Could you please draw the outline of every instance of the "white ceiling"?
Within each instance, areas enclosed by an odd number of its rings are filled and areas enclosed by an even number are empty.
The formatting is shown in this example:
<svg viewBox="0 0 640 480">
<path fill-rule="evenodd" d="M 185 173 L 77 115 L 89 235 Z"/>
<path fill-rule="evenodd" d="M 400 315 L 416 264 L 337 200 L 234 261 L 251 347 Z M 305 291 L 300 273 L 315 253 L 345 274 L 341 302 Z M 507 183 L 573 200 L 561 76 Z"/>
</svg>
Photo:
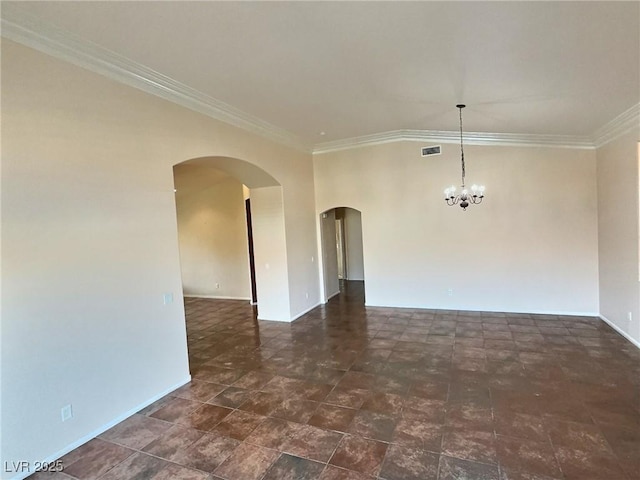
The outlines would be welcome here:
<svg viewBox="0 0 640 480">
<path fill-rule="evenodd" d="M 470 132 L 587 136 L 640 101 L 640 2 L 193 2 L 187 1 L 147 2 L 50 2 L 17 2 L 20 10 L 116 53 L 299 137 L 307 145 L 398 130 L 458 130 L 456 103 L 465 102 L 464 129 Z"/>
</svg>

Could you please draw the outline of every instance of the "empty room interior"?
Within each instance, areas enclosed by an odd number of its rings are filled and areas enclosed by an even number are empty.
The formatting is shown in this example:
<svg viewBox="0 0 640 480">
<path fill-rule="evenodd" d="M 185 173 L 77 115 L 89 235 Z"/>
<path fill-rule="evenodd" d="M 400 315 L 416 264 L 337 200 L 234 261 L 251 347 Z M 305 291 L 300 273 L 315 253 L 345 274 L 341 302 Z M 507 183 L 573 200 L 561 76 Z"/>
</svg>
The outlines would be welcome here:
<svg viewBox="0 0 640 480">
<path fill-rule="evenodd" d="M 1 185 L 0 462 L 2 479 L 107 480 L 312 480 L 638 480 L 640 476 L 640 2 L 433 2 L 1 1 Z"/>
</svg>

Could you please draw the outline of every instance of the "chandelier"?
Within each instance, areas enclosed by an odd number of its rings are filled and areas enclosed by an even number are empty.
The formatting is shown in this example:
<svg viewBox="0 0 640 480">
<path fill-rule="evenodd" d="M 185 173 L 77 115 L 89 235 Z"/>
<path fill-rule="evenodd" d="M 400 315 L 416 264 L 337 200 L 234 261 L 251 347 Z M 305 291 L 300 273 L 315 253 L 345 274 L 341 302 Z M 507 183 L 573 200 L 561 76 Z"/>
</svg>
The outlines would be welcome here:
<svg viewBox="0 0 640 480">
<path fill-rule="evenodd" d="M 467 105 L 459 104 L 455 107 L 459 109 L 460 129 L 461 166 L 462 178 L 461 192 L 456 195 L 456 187 L 452 185 L 444 190 L 446 204 L 452 206 L 458 204 L 465 210 L 471 204 L 480 204 L 484 197 L 485 186 L 479 186 L 475 184 L 471 186 L 471 191 L 468 190 L 465 185 L 465 166 L 463 145 L 462 114 L 462 110 Z"/>
</svg>

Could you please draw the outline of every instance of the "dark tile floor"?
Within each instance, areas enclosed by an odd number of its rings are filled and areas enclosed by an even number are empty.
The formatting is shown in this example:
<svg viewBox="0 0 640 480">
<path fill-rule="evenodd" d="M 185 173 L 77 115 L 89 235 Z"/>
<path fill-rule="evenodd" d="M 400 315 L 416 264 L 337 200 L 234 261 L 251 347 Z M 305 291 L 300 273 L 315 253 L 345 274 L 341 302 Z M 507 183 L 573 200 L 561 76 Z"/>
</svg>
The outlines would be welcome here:
<svg viewBox="0 0 640 480">
<path fill-rule="evenodd" d="M 193 381 L 64 457 L 64 474 L 39 474 L 31 478 L 84 479 L 227 480 L 318 479 L 324 480 L 403 479 L 515 480 L 588 479 L 627 480 L 640 478 L 640 351 L 601 321 L 586 317 L 363 307 L 363 283 L 346 282 L 340 295 L 292 324 L 256 321 L 253 309 L 244 301 L 186 299 L 188 342 Z"/>
</svg>

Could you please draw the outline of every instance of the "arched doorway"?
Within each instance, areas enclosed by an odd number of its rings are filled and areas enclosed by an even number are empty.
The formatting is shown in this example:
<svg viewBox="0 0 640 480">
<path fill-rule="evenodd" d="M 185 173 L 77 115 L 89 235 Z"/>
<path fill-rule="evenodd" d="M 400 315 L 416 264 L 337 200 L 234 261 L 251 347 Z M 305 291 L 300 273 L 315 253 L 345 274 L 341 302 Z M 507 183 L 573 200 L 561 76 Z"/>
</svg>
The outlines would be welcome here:
<svg viewBox="0 0 640 480">
<path fill-rule="evenodd" d="M 273 176 L 251 163 L 231 157 L 211 156 L 187 160 L 174 165 L 174 180 L 183 287 L 183 294 L 219 298 L 234 298 L 250 300 L 252 296 L 251 275 L 255 280 L 253 291 L 257 297 L 258 318 L 265 320 L 288 320 L 290 316 L 282 186 Z M 247 223 L 246 200 L 250 202 L 250 223 Z M 255 260 L 252 272 L 251 249 Z M 253 245 L 249 244 L 249 233 L 252 233 Z"/>
<path fill-rule="evenodd" d="M 364 261 L 362 227 L 362 215 L 360 211 L 349 207 L 335 207 L 320 213 L 320 239 L 322 254 L 322 267 L 324 294 L 325 303 L 340 292 L 346 283 L 355 283 L 364 284 Z M 363 291 L 364 285 L 358 285 Z"/>
</svg>

